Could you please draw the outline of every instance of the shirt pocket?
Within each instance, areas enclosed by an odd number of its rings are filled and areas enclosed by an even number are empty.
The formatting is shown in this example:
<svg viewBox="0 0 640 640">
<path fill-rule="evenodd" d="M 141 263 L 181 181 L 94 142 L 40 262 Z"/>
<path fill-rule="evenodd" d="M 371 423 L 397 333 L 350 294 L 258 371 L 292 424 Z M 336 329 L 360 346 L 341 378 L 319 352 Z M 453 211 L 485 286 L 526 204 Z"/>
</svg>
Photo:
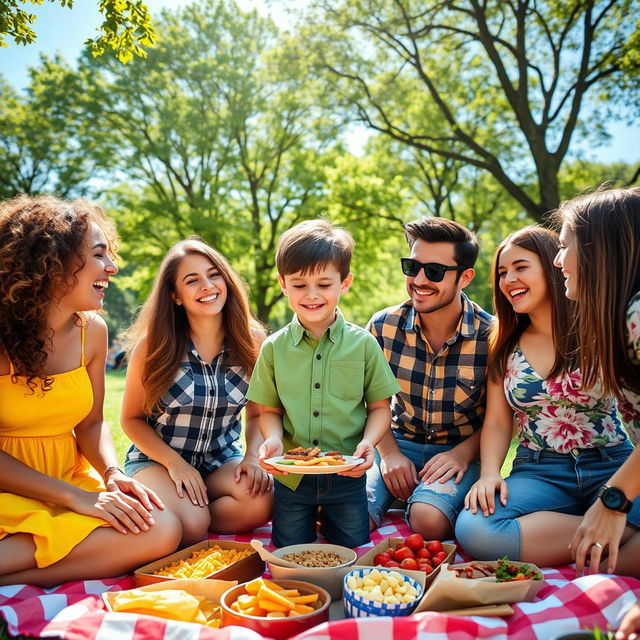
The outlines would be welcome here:
<svg viewBox="0 0 640 640">
<path fill-rule="evenodd" d="M 178 371 L 170 387 L 161 398 L 160 403 L 167 410 L 173 410 L 192 405 L 194 400 L 195 390 L 195 385 L 193 373 L 190 366 L 182 366 Z"/>
<path fill-rule="evenodd" d="M 344 400 L 353 400 L 362 398 L 364 394 L 364 361 L 339 361 L 335 360 L 329 363 L 329 391 L 332 396 Z"/>
<path fill-rule="evenodd" d="M 246 396 L 248 389 L 248 380 L 242 368 L 234 366 L 229 368 L 225 373 L 225 392 L 227 401 L 230 406 L 236 406 L 243 407 L 247 402 Z"/>
<path fill-rule="evenodd" d="M 456 411 L 471 408 L 479 399 L 483 380 L 479 374 L 484 372 L 478 370 L 472 366 L 459 366 L 457 371 L 456 382 L 456 386 L 454 394 L 454 400 L 456 407 Z"/>
</svg>

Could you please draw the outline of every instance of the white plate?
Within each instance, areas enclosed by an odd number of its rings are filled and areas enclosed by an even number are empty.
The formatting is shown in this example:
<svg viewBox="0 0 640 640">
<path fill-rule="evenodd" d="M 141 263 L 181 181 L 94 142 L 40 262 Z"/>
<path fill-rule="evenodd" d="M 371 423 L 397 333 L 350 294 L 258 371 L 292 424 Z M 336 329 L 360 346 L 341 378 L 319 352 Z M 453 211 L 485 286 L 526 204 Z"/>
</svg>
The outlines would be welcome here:
<svg viewBox="0 0 640 640">
<path fill-rule="evenodd" d="M 281 464 L 285 457 L 281 456 L 273 457 L 265 460 L 266 463 L 281 471 L 285 471 L 290 473 L 307 474 L 331 474 L 351 469 L 364 461 L 364 458 L 355 458 L 344 454 L 345 464 L 337 465 L 308 465 L 310 466 L 301 465 Z"/>
</svg>

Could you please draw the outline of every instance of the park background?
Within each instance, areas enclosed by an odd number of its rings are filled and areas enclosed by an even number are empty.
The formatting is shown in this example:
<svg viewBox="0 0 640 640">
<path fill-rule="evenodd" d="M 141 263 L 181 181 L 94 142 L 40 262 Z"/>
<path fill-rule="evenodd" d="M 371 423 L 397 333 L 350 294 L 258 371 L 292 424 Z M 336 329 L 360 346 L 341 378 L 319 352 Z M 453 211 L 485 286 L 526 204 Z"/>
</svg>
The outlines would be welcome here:
<svg viewBox="0 0 640 640">
<path fill-rule="evenodd" d="M 248 283 L 254 312 L 271 331 L 281 327 L 291 316 L 275 279 L 274 250 L 278 235 L 298 221 L 323 216 L 347 227 L 356 238 L 353 287 L 341 305 L 348 319 L 363 325 L 376 310 L 402 301 L 406 295 L 398 257 L 407 254 L 401 223 L 423 215 L 439 215 L 460 221 L 478 234 L 482 247 L 475 279 L 466 292 L 487 310 L 491 310 L 490 266 L 495 247 L 510 232 L 531 223 L 548 223 L 547 215 L 562 201 L 606 182 L 619 186 L 637 184 L 640 171 L 639 81 L 640 77 L 640 2 L 633 0 L 538 2 L 523 0 L 422 0 L 148 0 L 155 37 L 139 27 L 97 57 L 84 43 L 101 25 L 100 5 L 126 11 L 141 6 L 140 0 L 84 0 L 66 8 L 67 0 L 55 0 L 30 8 L 37 39 L 23 47 L 6 34 L 0 53 L 0 197 L 47 191 L 68 198 L 87 196 L 101 203 L 116 222 L 121 236 L 119 275 L 111 280 L 104 307 L 111 337 L 126 327 L 148 294 L 160 260 L 172 242 L 195 233 L 224 253 Z M 109 372 L 105 412 L 122 455 L 127 443 L 119 430 L 119 406 L 125 374 Z M 0 1 L 1 12 L 21 0 Z"/>
</svg>

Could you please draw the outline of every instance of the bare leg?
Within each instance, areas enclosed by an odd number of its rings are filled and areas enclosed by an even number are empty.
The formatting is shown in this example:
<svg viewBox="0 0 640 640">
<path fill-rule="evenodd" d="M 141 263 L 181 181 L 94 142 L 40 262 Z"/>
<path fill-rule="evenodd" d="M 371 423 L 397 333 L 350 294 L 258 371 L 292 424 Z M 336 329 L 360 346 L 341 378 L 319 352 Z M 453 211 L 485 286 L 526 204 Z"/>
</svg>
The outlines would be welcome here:
<svg viewBox="0 0 640 640">
<path fill-rule="evenodd" d="M 434 539 L 441 540 L 449 539 L 452 535 L 452 527 L 447 517 L 438 509 L 432 505 L 420 502 L 415 502 L 411 504 L 409 512 L 409 525 L 414 532 L 419 533 L 426 539 L 430 540 Z"/>
<path fill-rule="evenodd" d="M 521 530 L 521 561 L 530 562 L 539 566 L 556 566 L 572 563 L 569 545 L 577 528 L 582 520 L 582 516 L 578 516 L 553 512 L 543 511 L 528 514 L 519 518 Z M 616 571 L 631 576 L 635 564 L 636 571 L 640 571 L 640 558 L 633 558 L 633 554 L 627 550 L 627 544 L 631 543 L 631 538 L 638 539 L 639 535 L 633 528 L 626 527 L 621 543 L 621 548 Z M 635 545 L 636 550 L 640 549 L 640 540 L 636 540 Z M 606 564 L 601 562 L 601 570 L 606 572 Z"/>
<path fill-rule="evenodd" d="M 205 507 L 201 507 L 192 503 L 185 491 L 183 499 L 179 497 L 175 485 L 164 466 L 158 464 L 141 469 L 134 475 L 137 480 L 157 493 L 167 508 L 177 516 L 182 526 L 182 539 L 179 546 L 187 546 L 202 541 L 206 536 L 210 521 L 209 510 Z"/>
<path fill-rule="evenodd" d="M 110 527 L 101 527 L 95 530 L 65 557 L 50 566 L 39 569 L 35 567 L 32 554 L 30 568 L 0 575 L 0 585 L 24 583 L 47 587 L 74 580 L 99 579 L 118 576 L 162 556 L 173 552 L 177 547 L 182 533 L 180 523 L 174 514 L 167 509 L 154 511 L 155 524 L 149 530 L 136 534 L 130 533 L 122 534 Z M 0 545 L 11 541 L 11 537 L 0 541 Z M 0 546 L 3 558 L 5 546 Z M 16 545 L 24 545 L 22 541 L 18 540 Z M 21 533 L 15 537 L 24 538 Z M 16 550 L 15 542 L 12 550 Z"/>
<path fill-rule="evenodd" d="M 10 535 L 0 541 L 0 576 L 36 567 L 35 556 L 35 545 L 31 534 L 21 534 Z"/>
<path fill-rule="evenodd" d="M 239 464 L 239 460 L 233 460 L 226 463 L 219 469 L 213 472 L 205 479 L 210 499 L 209 509 L 211 516 L 210 531 L 218 533 L 226 534 L 252 530 L 268 521 L 271 516 L 273 497 L 272 491 L 262 495 L 251 496 L 247 492 L 248 484 L 246 474 L 242 474 L 240 482 L 236 482 L 234 478 L 235 467 Z"/>
</svg>

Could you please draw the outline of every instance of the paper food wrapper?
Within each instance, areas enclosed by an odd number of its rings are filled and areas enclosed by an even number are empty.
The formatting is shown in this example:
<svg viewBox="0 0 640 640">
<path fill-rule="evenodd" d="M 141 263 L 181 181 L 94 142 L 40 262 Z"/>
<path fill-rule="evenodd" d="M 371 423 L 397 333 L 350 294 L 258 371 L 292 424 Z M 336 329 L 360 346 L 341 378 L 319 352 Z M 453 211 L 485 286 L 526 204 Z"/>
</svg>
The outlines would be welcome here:
<svg viewBox="0 0 640 640">
<path fill-rule="evenodd" d="M 495 576 L 475 578 L 468 578 L 458 577 L 454 571 L 449 570 L 449 565 L 443 564 L 438 575 L 420 602 L 414 613 L 422 611 L 442 611 L 487 605 L 533 601 L 538 591 L 544 583 L 544 579 L 540 580 L 524 580 L 505 582 L 496 582 Z M 479 564 L 497 567 L 497 561 L 492 562 L 470 563 L 454 565 L 456 568 Z M 512 565 L 520 566 L 526 563 L 511 562 Z M 527 563 L 531 567 L 539 571 L 535 565 Z"/>
<path fill-rule="evenodd" d="M 175 579 L 175 580 L 160 582 L 141 587 L 135 589 L 147 592 L 170 590 L 183 590 L 194 596 L 201 596 L 215 604 L 219 604 L 222 594 L 230 588 L 238 585 L 237 581 L 227 581 L 211 579 L 187 580 L 189 579 Z M 102 597 L 108 611 L 112 611 L 112 604 L 114 597 L 118 594 L 124 593 L 127 591 L 110 591 L 102 593 Z"/>
</svg>

